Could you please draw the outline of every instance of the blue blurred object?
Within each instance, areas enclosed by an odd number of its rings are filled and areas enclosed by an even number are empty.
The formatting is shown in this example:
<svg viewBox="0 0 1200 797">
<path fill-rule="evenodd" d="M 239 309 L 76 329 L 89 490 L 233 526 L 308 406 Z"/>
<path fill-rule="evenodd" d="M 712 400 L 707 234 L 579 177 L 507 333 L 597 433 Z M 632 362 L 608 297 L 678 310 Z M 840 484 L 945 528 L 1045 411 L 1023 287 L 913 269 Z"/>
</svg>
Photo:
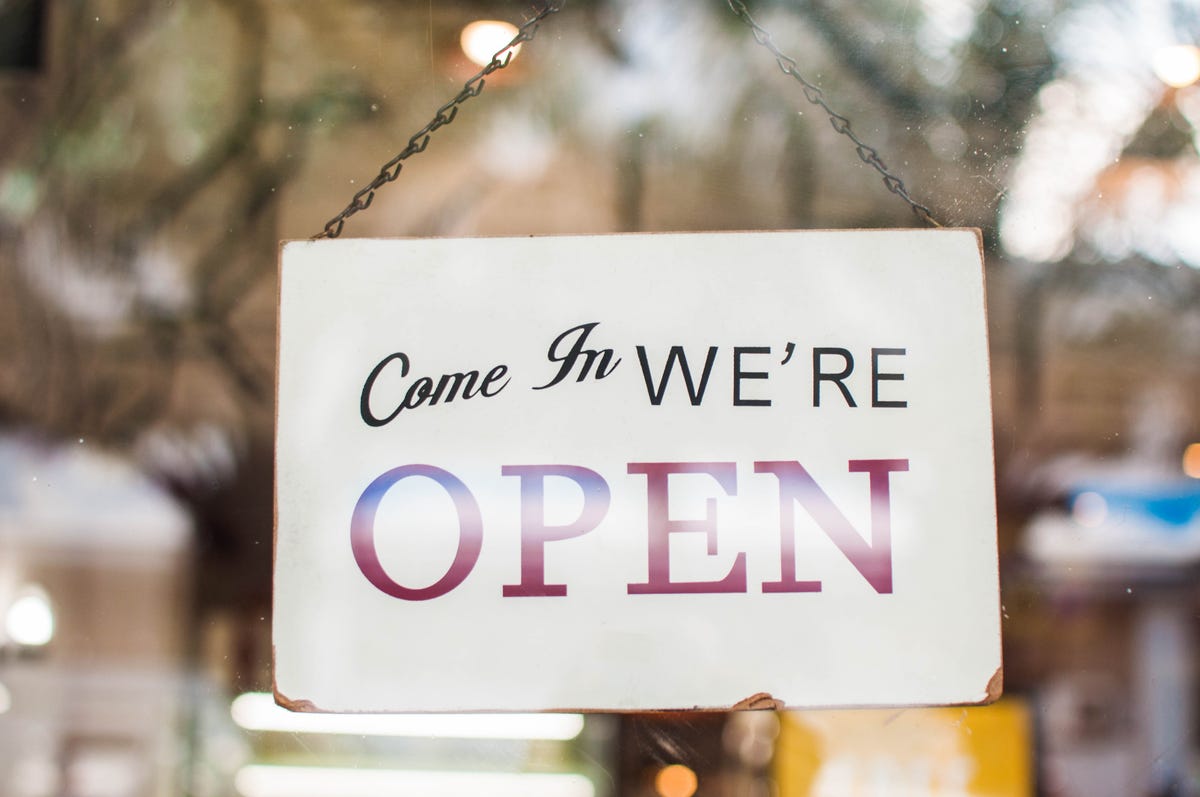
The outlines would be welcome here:
<svg viewBox="0 0 1200 797">
<path fill-rule="evenodd" d="M 1067 482 L 1064 491 L 1068 499 L 1066 510 L 1046 508 L 1031 518 L 1024 535 L 1023 547 L 1033 561 L 1052 567 L 1094 566 L 1111 569 L 1111 575 L 1126 579 L 1132 577 L 1131 568 L 1185 568 L 1200 564 L 1200 480 L 1188 480 L 1142 471 L 1122 475 L 1090 476 Z"/>
<path fill-rule="evenodd" d="M 1170 533 L 1183 533 L 1200 515 L 1200 481 L 1190 481 L 1161 484 L 1143 484 L 1139 485 L 1102 483 L 1080 484 L 1072 490 L 1070 496 L 1072 504 L 1083 493 L 1095 493 L 1104 498 L 1110 514 L 1132 521 L 1138 516 L 1155 519 L 1162 524 L 1161 529 Z"/>
</svg>

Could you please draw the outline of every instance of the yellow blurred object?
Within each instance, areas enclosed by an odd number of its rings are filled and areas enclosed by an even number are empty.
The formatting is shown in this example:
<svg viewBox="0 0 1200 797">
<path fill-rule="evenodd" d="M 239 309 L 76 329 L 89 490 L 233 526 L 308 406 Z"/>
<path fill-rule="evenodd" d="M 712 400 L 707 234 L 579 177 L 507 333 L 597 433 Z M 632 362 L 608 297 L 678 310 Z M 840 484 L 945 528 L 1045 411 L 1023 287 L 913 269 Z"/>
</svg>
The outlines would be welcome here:
<svg viewBox="0 0 1200 797">
<path fill-rule="evenodd" d="M 793 712 L 783 713 L 774 769 L 780 797 L 882 797 L 886 795 L 954 795 L 958 797 L 1029 797 L 1033 793 L 1031 724 L 1028 707 L 1022 700 L 1009 698 L 987 707 Z"/>
<path fill-rule="evenodd" d="M 674 764 L 663 768 L 657 774 L 655 780 L 655 788 L 660 797 L 691 797 L 696 793 L 698 786 L 698 779 L 694 771 L 684 765 Z"/>
</svg>

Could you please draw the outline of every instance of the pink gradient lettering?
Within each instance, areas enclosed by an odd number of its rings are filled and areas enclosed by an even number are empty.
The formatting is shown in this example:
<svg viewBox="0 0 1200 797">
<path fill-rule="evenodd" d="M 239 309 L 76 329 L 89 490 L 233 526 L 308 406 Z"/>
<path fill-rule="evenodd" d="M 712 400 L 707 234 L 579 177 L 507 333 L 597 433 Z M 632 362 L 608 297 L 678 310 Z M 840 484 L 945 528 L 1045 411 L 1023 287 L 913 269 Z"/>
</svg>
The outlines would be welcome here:
<svg viewBox="0 0 1200 797">
<path fill-rule="evenodd" d="M 430 465 L 410 464 L 387 471 L 372 482 L 362 494 L 354 509 L 351 522 L 351 546 L 357 566 L 371 584 L 390 596 L 409 601 L 425 601 L 445 595 L 464 581 L 476 564 L 482 547 L 483 527 L 480 509 L 473 495 L 463 482 L 448 471 Z M 379 559 L 374 538 L 375 517 L 380 503 L 390 488 L 400 481 L 411 476 L 421 476 L 435 481 L 447 491 L 453 501 L 459 520 L 459 543 L 455 557 L 448 571 L 436 583 L 424 588 L 411 588 L 400 585 L 386 573 Z"/>
<path fill-rule="evenodd" d="M 503 597 L 535 597 L 566 596 L 568 587 L 563 584 L 545 584 L 545 546 L 548 542 L 565 540 L 582 535 L 594 529 L 607 514 L 611 496 L 608 484 L 598 473 L 587 468 L 569 465 L 504 465 L 501 471 L 504 476 L 519 476 L 521 497 L 521 539 L 520 543 L 521 571 L 520 584 L 503 585 Z M 579 486 L 584 498 L 584 505 L 577 520 L 563 525 L 547 525 L 545 517 L 545 480 L 548 475 L 572 480 Z"/>
<path fill-rule="evenodd" d="M 484 530 L 479 504 L 467 486 L 452 473 L 432 465 L 410 464 L 387 471 L 365 489 L 355 506 L 351 522 L 351 545 L 354 559 L 368 582 L 386 594 L 407 601 L 424 601 L 443 596 L 459 586 L 473 570 L 481 553 Z M 891 532 L 891 473 L 909 471 L 909 459 L 849 459 L 848 472 L 869 474 L 870 538 L 865 540 L 799 461 L 754 461 L 754 472 L 774 474 L 779 483 L 780 579 L 761 584 L 763 593 L 820 593 L 822 581 L 797 579 L 796 505 L 801 505 L 818 526 L 878 594 L 894 593 Z M 500 474 L 520 478 L 520 581 L 502 586 L 503 597 L 565 597 L 568 585 L 546 583 L 545 545 L 582 536 L 596 529 L 608 514 L 612 498 L 609 485 L 598 472 L 576 465 L 502 465 Z M 627 595 L 747 593 L 747 553 L 739 550 L 723 578 L 705 581 L 678 581 L 671 578 L 670 545 L 672 533 L 704 533 L 708 557 L 718 557 L 717 498 L 707 497 L 703 517 L 679 519 L 669 517 L 670 476 L 710 476 L 727 496 L 737 497 L 737 470 L 735 462 L 627 462 L 627 473 L 645 475 L 647 495 L 647 581 L 627 584 Z M 375 521 L 380 501 L 397 482 L 416 475 L 436 481 L 452 499 L 459 523 L 459 541 L 454 560 L 444 575 L 429 587 L 413 588 L 400 585 L 383 570 L 375 543 Z M 583 495 L 583 507 L 572 522 L 551 525 L 546 518 L 546 479 L 550 476 L 574 481 Z"/>
<path fill-rule="evenodd" d="M 893 580 L 891 548 L 890 473 L 909 471 L 908 459 L 878 459 L 873 460 L 849 460 L 849 472 L 867 472 L 870 477 L 871 517 L 871 541 L 869 545 L 801 464 L 795 461 L 767 461 L 754 463 L 755 473 L 773 473 L 779 480 L 780 494 L 781 576 L 779 581 L 763 583 L 763 591 L 769 593 L 792 592 L 820 592 L 821 581 L 799 581 L 796 577 L 795 504 L 799 503 L 874 589 L 881 594 L 892 594 Z"/>
<path fill-rule="evenodd" d="M 626 471 L 631 474 L 644 474 L 647 478 L 648 530 L 648 578 L 646 582 L 627 585 L 628 594 L 640 595 L 655 594 L 740 593 L 747 592 L 746 554 L 739 551 L 728 574 L 718 581 L 678 582 L 671 580 L 669 542 L 672 533 L 698 532 L 706 534 L 707 551 L 710 556 L 717 556 L 716 498 L 707 498 L 704 519 L 677 520 L 669 518 L 668 477 L 672 474 L 706 474 L 712 477 L 729 496 L 736 496 L 736 466 L 734 462 L 658 462 L 654 463 L 629 463 Z"/>
</svg>

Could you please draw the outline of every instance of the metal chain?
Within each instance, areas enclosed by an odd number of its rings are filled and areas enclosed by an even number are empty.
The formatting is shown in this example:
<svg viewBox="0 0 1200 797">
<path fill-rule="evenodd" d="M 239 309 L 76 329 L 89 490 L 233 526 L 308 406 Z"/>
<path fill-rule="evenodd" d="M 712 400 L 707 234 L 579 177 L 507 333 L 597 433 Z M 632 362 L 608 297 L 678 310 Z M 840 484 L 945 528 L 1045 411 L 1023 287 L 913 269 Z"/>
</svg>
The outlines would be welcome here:
<svg viewBox="0 0 1200 797">
<path fill-rule="evenodd" d="M 547 0 L 544 6 L 522 25 L 513 39 L 494 54 L 491 61 L 465 83 L 457 95 L 438 109 L 431 121 L 411 136 L 405 148 L 382 166 L 378 174 L 365 186 L 355 193 L 350 203 L 339 213 L 328 221 L 314 239 L 337 238 L 341 233 L 348 218 L 370 206 L 377 191 L 384 185 L 397 179 L 407 158 L 425 150 L 434 131 L 453 122 L 461 105 L 482 92 L 486 77 L 510 64 L 515 46 L 533 39 L 541 21 L 562 9 L 566 0 Z M 835 131 L 851 140 L 861 161 L 879 172 L 887 189 L 904 200 L 921 220 L 935 227 L 942 227 L 933 217 L 929 208 L 913 199 L 902 180 L 888 169 L 876 149 L 865 143 L 852 129 L 849 119 L 837 113 L 828 103 L 821 89 L 800 74 L 797 61 L 784 53 L 775 45 L 769 32 L 755 21 L 742 0 L 727 0 L 730 10 L 750 28 L 756 41 L 771 52 L 782 71 L 801 83 L 806 100 L 825 111 Z"/>
<path fill-rule="evenodd" d="M 406 159 L 425 150 L 434 131 L 453 122 L 461 105 L 484 90 L 486 76 L 508 66 L 518 45 L 533 40 L 540 21 L 561 10 L 565 0 L 550 0 L 518 29 L 518 33 L 510 42 L 496 52 L 489 63 L 467 81 L 457 95 L 438 109 L 431 120 L 422 128 L 411 136 L 405 148 L 382 166 L 378 174 L 365 186 L 356 193 L 348 205 L 325 224 L 323 230 L 314 239 L 337 238 L 341 233 L 348 218 L 370 206 L 378 189 L 398 178 Z"/>
<path fill-rule="evenodd" d="M 847 137 L 854 143 L 858 157 L 867 165 L 872 167 L 880 174 L 887 189 L 904 200 L 922 221 L 935 227 L 942 227 L 933 217 L 929 208 L 913 199 L 902 180 L 889 170 L 876 149 L 866 144 L 852 129 L 849 119 L 834 111 L 825 98 L 821 89 L 801 75 L 798 69 L 798 62 L 781 51 L 773 41 L 770 33 L 755 21 L 742 0 L 727 0 L 730 10 L 750 28 L 756 41 L 771 52 L 783 72 L 801 84 L 806 99 L 826 112 L 831 124 L 836 132 Z"/>
</svg>

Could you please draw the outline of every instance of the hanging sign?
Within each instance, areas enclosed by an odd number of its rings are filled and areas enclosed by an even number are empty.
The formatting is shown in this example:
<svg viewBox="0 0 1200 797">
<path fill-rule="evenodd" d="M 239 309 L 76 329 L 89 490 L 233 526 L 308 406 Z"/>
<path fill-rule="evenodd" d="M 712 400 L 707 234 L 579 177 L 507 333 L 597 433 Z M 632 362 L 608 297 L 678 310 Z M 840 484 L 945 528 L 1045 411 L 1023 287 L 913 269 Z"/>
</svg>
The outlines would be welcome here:
<svg viewBox="0 0 1200 797">
<path fill-rule="evenodd" d="M 274 639 L 277 700 L 290 708 L 316 711 L 610 710 L 983 703 L 999 692 L 1000 636 L 989 378 L 981 251 L 975 230 L 891 230 L 444 240 L 347 240 L 287 243 L 282 250 L 278 392 Z"/>
</svg>

